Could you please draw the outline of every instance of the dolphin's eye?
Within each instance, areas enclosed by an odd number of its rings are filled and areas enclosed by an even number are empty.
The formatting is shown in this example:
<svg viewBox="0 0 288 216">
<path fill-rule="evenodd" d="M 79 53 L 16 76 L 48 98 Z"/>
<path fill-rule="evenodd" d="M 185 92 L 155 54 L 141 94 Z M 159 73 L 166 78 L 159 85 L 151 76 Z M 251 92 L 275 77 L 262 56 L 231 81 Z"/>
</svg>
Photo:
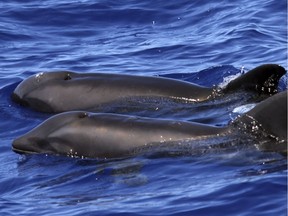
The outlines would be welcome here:
<svg viewBox="0 0 288 216">
<path fill-rule="evenodd" d="M 82 113 L 81 113 L 77 116 L 80 118 L 84 118 L 88 117 L 88 113 L 84 112 Z"/>
<path fill-rule="evenodd" d="M 69 73 L 67 73 L 64 79 L 65 80 L 71 80 L 72 79 Z"/>
</svg>

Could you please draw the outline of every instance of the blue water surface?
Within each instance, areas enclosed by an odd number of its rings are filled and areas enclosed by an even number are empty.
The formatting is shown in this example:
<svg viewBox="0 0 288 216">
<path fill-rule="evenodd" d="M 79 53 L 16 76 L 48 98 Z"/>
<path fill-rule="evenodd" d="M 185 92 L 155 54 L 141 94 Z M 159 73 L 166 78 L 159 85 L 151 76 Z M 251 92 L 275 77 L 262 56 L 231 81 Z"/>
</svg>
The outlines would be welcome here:
<svg viewBox="0 0 288 216">
<path fill-rule="evenodd" d="M 68 0 L 12 0 L 0 2 L 0 117 L 0 215 L 187 215 L 287 215 L 287 158 L 272 152 L 265 152 L 248 148 L 229 151 L 217 151 L 195 155 L 179 154 L 151 154 L 113 160 L 94 160 L 44 155 L 19 156 L 10 149 L 12 141 L 49 117 L 51 115 L 33 111 L 13 103 L 10 98 L 11 93 L 20 81 L 40 71 L 69 70 L 83 72 L 108 72 L 139 75 L 172 77 L 207 86 L 219 85 L 231 76 L 265 63 L 275 63 L 287 68 L 287 0 L 265 0 L 212 1 L 188 0 L 169 1 L 159 0 L 116 0 Z M 200 122 L 215 125 L 227 125 L 231 119 L 235 108 L 249 102 L 242 100 L 239 95 L 230 101 L 213 101 L 194 108 L 187 105 L 160 104 L 161 109 L 151 113 L 151 117 L 159 117 Z M 281 80 L 280 90 L 287 89 L 287 76 Z M 127 114 L 134 114 L 132 110 Z"/>
</svg>

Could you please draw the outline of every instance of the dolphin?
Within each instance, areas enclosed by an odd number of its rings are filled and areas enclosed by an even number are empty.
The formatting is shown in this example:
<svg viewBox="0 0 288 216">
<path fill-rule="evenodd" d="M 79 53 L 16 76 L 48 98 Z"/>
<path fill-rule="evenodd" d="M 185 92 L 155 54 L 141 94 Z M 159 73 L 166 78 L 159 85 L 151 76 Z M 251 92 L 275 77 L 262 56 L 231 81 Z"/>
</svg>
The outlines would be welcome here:
<svg viewBox="0 0 288 216">
<path fill-rule="evenodd" d="M 261 140 L 267 140 L 272 143 L 277 152 L 287 152 L 287 91 L 284 91 L 268 98 L 255 106 L 252 110 L 237 118 L 226 126 L 219 127 L 192 122 L 129 116 L 116 114 L 93 113 L 81 111 L 72 111 L 58 114 L 50 118 L 29 132 L 14 140 L 12 144 L 12 149 L 17 153 L 37 153 L 63 155 L 87 158 L 117 158 L 135 155 L 138 149 L 152 148 L 159 144 L 169 146 L 169 143 L 181 143 L 184 139 L 192 146 L 201 140 L 214 139 L 212 138 L 233 136 L 240 137 L 256 137 L 257 142 Z"/>
<path fill-rule="evenodd" d="M 198 85 L 183 81 L 167 78 L 147 76 L 124 75 L 118 74 L 89 73 L 83 74 L 69 71 L 55 72 L 45 72 L 30 76 L 18 85 L 12 94 L 12 99 L 16 102 L 42 112 L 55 113 L 77 110 L 95 111 L 95 107 L 107 104 L 112 102 L 124 100 L 129 98 L 150 97 L 161 97 L 194 102 L 204 101 L 214 97 L 222 93 L 232 92 L 242 89 L 270 95 L 276 94 L 279 80 L 286 72 L 284 68 L 275 64 L 265 64 L 249 71 L 245 74 L 232 81 L 223 89 L 216 87 L 211 88 Z"/>
</svg>

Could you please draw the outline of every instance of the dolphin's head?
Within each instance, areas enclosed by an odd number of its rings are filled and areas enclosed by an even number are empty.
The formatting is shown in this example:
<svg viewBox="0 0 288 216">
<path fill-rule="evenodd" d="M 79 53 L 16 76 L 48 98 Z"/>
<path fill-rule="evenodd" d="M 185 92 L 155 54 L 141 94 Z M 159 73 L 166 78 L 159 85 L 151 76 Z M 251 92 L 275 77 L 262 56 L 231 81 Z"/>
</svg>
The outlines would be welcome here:
<svg viewBox="0 0 288 216">
<path fill-rule="evenodd" d="M 49 84 L 54 83 L 59 83 L 61 86 L 61 82 L 64 82 L 72 79 L 72 77 L 76 76 L 74 72 L 64 71 L 59 71 L 55 72 L 42 72 L 31 76 L 26 79 L 19 84 L 14 91 L 11 96 L 14 101 L 22 105 L 26 106 L 30 106 L 37 107 L 39 111 L 49 112 L 53 112 L 53 108 L 48 105 L 50 104 L 46 102 L 37 96 L 37 92 L 42 91 L 46 91 L 47 93 L 45 97 L 47 97 L 49 90 Z"/>
<path fill-rule="evenodd" d="M 12 150 L 16 152 L 21 154 L 28 153 L 39 153 L 48 154 L 65 155 L 72 156 L 77 154 L 80 156 L 85 156 L 85 148 L 79 144 L 85 143 L 85 133 L 81 128 L 85 127 L 85 125 L 89 124 L 89 114 L 85 112 L 79 111 L 69 112 L 56 115 L 50 118 L 32 130 L 14 140 L 12 144 Z"/>
</svg>

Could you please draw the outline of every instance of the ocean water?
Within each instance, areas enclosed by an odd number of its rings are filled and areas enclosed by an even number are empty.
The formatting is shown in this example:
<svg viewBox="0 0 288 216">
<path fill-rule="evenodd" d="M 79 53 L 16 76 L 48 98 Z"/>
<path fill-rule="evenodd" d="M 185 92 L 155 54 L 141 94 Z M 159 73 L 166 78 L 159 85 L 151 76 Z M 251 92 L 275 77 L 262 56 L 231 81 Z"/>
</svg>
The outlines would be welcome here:
<svg viewBox="0 0 288 216">
<path fill-rule="evenodd" d="M 0 117 L 0 215 L 133 215 L 287 215 L 287 158 L 272 152 L 265 152 L 248 148 L 241 148 L 231 151 L 214 151 L 204 154 L 191 155 L 183 154 L 151 154 L 113 160 L 93 160 L 44 155 L 34 155 L 20 156 L 11 150 L 12 141 L 50 116 L 21 107 L 11 101 L 10 94 L 21 80 L 41 71 L 70 70 L 81 72 L 107 72 L 154 76 L 163 76 L 180 79 L 207 86 L 220 85 L 232 76 L 265 63 L 275 63 L 287 68 L 287 1 L 265 0 L 212 1 L 186 0 L 173 1 L 153 0 L 142 1 L 78 0 L 30 0 L 24 1 L 12 0 L 0 2 Z M 161 109 L 150 113 L 151 117 L 161 117 L 199 122 L 215 125 L 226 125 L 237 114 L 233 113 L 244 105 L 252 105 L 239 95 L 227 100 L 213 101 L 198 107 L 162 103 Z M 287 89 L 287 76 L 281 80 L 280 90 Z M 142 114 L 137 111 L 129 110 L 128 114 Z"/>
</svg>

